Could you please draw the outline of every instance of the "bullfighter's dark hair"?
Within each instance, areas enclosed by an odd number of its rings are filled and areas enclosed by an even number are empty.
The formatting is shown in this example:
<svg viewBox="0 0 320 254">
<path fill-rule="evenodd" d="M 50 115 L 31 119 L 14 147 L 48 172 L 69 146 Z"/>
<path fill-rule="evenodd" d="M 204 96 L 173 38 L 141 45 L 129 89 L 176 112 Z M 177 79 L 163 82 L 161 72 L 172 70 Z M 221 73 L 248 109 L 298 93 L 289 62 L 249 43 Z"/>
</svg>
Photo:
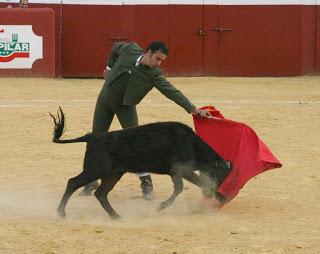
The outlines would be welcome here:
<svg viewBox="0 0 320 254">
<path fill-rule="evenodd" d="M 166 55 L 168 55 L 169 51 L 169 50 L 164 42 L 160 41 L 154 41 L 156 42 L 152 42 L 147 48 L 147 52 L 150 49 L 152 54 L 156 52 L 157 51 L 159 51 Z"/>
</svg>

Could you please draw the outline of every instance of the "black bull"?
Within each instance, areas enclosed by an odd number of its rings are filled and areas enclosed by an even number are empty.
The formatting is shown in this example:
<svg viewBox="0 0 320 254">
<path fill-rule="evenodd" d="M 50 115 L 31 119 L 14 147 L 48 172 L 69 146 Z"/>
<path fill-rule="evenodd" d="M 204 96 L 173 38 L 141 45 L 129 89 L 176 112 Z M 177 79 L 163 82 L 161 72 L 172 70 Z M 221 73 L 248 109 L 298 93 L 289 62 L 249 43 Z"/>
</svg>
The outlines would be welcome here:
<svg viewBox="0 0 320 254">
<path fill-rule="evenodd" d="M 166 174 L 171 176 L 174 186 L 174 192 L 168 199 L 160 204 L 159 211 L 171 205 L 175 199 L 183 190 L 183 183 L 182 178 L 187 180 L 201 188 L 203 195 L 207 198 L 215 197 L 219 202 L 224 202 L 226 198 L 217 191 L 219 186 L 224 180 L 231 170 L 230 162 L 226 161 L 206 144 L 201 138 L 197 136 L 191 128 L 181 123 L 175 122 L 159 122 L 107 133 L 90 133 L 81 137 L 65 140 L 60 140 L 65 128 L 65 118 L 63 112 L 60 107 L 56 117 L 52 115 L 55 125 L 53 142 L 58 143 L 65 143 L 86 142 L 87 146 L 83 166 L 83 170 L 79 175 L 68 180 L 67 188 L 57 210 L 60 216 L 65 217 L 65 208 L 68 201 L 72 194 L 79 188 L 100 178 L 102 182 L 94 194 L 101 204 L 111 217 L 115 219 L 120 217 L 111 206 L 108 200 L 107 195 L 126 172 L 136 173 L 147 172 L 159 174 Z M 199 169 L 200 174 L 193 173 Z"/>
</svg>

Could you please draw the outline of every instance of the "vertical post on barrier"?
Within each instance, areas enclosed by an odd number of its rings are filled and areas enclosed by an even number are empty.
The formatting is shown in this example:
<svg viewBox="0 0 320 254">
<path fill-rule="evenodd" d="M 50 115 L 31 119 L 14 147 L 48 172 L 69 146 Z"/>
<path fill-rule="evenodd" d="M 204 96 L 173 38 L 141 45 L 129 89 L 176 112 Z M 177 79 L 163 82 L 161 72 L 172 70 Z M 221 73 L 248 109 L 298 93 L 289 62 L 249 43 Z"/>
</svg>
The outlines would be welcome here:
<svg viewBox="0 0 320 254">
<path fill-rule="evenodd" d="M 320 0 L 317 0 L 316 11 L 316 29 L 315 40 L 316 46 L 315 44 L 316 49 L 315 56 L 315 70 L 317 74 L 320 74 Z"/>
</svg>

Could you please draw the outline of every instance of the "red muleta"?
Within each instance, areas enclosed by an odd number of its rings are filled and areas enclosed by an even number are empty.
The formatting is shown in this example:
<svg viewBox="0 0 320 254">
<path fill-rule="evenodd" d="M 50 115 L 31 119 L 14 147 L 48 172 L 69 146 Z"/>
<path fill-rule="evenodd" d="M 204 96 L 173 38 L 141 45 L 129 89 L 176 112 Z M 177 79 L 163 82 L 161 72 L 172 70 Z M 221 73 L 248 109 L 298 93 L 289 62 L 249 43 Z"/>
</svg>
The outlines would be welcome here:
<svg viewBox="0 0 320 254">
<path fill-rule="evenodd" d="M 257 135 L 254 130 L 245 124 L 227 119 L 213 106 L 207 106 L 200 109 L 208 109 L 214 118 L 212 119 L 193 117 L 196 133 L 213 149 L 226 160 L 232 161 L 233 167 L 232 171 L 221 185 L 218 190 L 220 193 L 227 197 L 228 201 L 234 198 L 249 179 L 267 170 L 275 168 L 280 168 L 282 165 L 265 144 Z"/>
</svg>

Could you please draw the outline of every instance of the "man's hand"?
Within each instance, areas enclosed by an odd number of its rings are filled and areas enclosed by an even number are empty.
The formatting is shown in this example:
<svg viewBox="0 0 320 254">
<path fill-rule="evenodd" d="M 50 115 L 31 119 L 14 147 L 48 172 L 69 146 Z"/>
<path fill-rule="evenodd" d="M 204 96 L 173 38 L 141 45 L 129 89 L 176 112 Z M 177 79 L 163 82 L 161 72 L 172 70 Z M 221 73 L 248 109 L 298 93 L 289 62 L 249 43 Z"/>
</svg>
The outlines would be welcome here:
<svg viewBox="0 0 320 254">
<path fill-rule="evenodd" d="M 103 78 L 106 80 L 108 76 L 109 70 L 108 69 L 104 69 L 103 74 Z"/>
<path fill-rule="evenodd" d="M 191 113 L 191 114 L 201 117 L 210 118 L 208 119 L 213 118 L 214 118 L 210 113 L 209 111 L 204 109 L 205 110 L 200 110 L 195 108 Z"/>
</svg>

